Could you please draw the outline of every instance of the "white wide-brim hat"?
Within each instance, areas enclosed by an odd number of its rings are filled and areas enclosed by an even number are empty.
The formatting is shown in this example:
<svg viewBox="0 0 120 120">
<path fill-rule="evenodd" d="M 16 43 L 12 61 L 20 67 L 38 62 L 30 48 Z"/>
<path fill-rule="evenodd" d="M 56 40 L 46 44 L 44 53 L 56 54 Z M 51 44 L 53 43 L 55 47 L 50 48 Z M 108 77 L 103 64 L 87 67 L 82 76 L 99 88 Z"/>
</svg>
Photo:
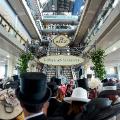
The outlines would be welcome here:
<svg viewBox="0 0 120 120">
<path fill-rule="evenodd" d="M 9 120 L 15 118 L 21 114 L 23 110 L 21 106 L 19 105 L 15 106 L 13 110 L 13 112 L 9 113 L 6 112 L 3 104 L 2 103 L 1 101 L 0 104 L 0 119 L 5 120 Z"/>
<path fill-rule="evenodd" d="M 89 99 L 82 98 L 72 97 L 66 97 L 65 96 L 64 101 L 69 102 L 75 101 L 88 102 L 91 100 Z"/>
<path fill-rule="evenodd" d="M 87 91 L 84 89 L 80 87 L 74 89 L 72 94 L 71 97 L 66 97 L 65 96 L 64 101 L 68 102 L 77 101 L 84 102 L 88 102 L 91 100 L 89 99 L 88 99 L 87 95 Z"/>
</svg>

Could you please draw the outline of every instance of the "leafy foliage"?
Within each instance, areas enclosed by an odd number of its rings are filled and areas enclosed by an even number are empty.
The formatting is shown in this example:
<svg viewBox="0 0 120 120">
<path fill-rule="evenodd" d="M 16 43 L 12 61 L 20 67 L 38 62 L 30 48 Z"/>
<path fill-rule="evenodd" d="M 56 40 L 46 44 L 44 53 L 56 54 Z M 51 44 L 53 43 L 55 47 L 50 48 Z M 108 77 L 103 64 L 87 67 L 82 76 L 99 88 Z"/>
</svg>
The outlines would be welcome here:
<svg viewBox="0 0 120 120">
<path fill-rule="evenodd" d="M 29 60 L 32 60 L 33 57 L 31 53 L 22 53 L 19 58 L 18 61 L 18 68 L 20 72 L 20 74 L 26 72 L 27 72 L 28 64 Z"/>
<path fill-rule="evenodd" d="M 92 51 L 90 54 L 90 57 L 94 65 L 93 69 L 95 73 L 96 77 L 97 77 L 101 80 L 103 80 L 105 77 L 106 73 L 104 63 L 104 55 L 105 51 L 101 49 L 97 49 L 99 50 Z"/>
</svg>

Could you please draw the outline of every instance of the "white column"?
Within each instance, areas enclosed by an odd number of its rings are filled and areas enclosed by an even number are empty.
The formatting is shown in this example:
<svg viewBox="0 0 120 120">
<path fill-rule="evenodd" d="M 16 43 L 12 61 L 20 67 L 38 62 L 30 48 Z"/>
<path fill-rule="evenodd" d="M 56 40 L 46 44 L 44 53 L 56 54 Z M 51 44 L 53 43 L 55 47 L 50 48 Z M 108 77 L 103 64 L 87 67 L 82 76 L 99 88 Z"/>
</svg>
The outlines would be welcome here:
<svg viewBox="0 0 120 120">
<path fill-rule="evenodd" d="M 10 58 L 8 61 L 8 66 L 7 77 L 10 77 L 12 74 L 12 62 Z"/>
<path fill-rule="evenodd" d="M 117 66 L 118 76 L 119 81 L 120 79 L 120 65 Z"/>
<path fill-rule="evenodd" d="M 8 64 L 7 75 L 9 77 L 11 77 L 14 73 L 16 63 L 15 62 L 15 56 L 13 59 L 12 57 L 8 59 L 8 63 L 7 66 Z"/>
</svg>

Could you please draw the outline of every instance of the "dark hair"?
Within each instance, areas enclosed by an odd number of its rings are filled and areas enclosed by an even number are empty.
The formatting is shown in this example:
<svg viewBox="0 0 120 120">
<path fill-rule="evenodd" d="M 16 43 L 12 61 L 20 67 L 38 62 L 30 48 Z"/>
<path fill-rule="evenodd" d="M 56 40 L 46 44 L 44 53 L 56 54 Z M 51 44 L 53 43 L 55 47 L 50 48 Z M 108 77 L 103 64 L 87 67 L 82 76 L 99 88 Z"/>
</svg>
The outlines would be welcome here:
<svg viewBox="0 0 120 120">
<path fill-rule="evenodd" d="M 67 89 L 71 87 L 71 85 L 69 83 L 67 86 Z"/>
<path fill-rule="evenodd" d="M 39 104 L 29 104 L 21 103 L 22 107 L 23 107 L 30 113 L 36 113 L 40 112 L 41 109 L 42 111 L 43 103 Z"/>
<path fill-rule="evenodd" d="M 58 91 L 58 87 L 57 89 L 53 91 L 52 96 L 53 97 L 57 96 Z"/>
</svg>

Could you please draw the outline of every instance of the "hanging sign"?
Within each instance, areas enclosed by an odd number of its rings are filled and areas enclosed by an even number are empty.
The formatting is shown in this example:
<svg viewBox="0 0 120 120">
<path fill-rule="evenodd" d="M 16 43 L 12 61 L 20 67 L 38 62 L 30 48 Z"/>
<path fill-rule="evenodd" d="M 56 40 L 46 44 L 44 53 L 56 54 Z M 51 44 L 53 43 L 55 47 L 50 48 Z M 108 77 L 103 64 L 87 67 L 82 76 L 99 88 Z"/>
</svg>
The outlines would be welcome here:
<svg viewBox="0 0 120 120">
<path fill-rule="evenodd" d="M 40 58 L 40 60 L 39 61 L 44 64 L 58 66 L 70 66 L 79 64 L 83 62 L 85 60 L 83 58 L 75 56 L 69 55 L 59 55 L 55 56 L 48 56 Z"/>
<path fill-rule="evenodd" d="M 67 46 L 70 42 L 70 41 L 67 37 L 63 35 L 60 35 L 58 36 L 53 39 L 53 43 L 59 47 L 63 47 Z"/>
</svg>

